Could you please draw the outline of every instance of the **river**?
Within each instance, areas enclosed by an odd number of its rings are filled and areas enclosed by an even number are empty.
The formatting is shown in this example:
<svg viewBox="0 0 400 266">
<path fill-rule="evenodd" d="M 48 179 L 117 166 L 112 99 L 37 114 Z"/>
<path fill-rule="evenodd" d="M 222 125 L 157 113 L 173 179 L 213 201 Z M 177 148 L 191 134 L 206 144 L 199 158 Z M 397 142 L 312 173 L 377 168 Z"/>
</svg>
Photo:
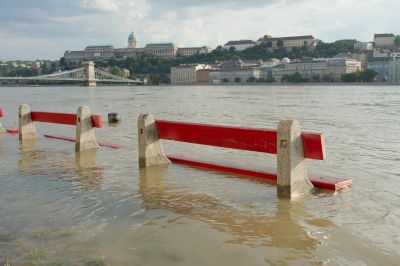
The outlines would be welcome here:
<svg viewBox="0 0 400 266">
<path fill-rule="evenodd" d="M 98 141 L 120 144 L 122 148 L 117 150 L 103 147 L 96 151 L 75 154 L 73 143 L 41 137 L 37 142 L 20 144 L 17 136 L 0 133 L 0 265 L 137 265 L 398 265 L 400 260 L 400 140 L 400 86 L 293 86 L 216 86 L 96 87 L 0 87 L 0 105 L 6 114 L 0 121 L 6 129 L 13 127 L 17 119 L 18 105 L 28 103 L 32 110 L 73 113 L 82 105 L 88 105 L 93 113 L 101 114 L 105 121 L 109 112 L 120 112 L 123 121 L 117 125 L 106 125 L 95 132 Z M 290 117 L 299 119 L 303 130 L 324 133 L 327 156 L 325 161 L 306 160 L 310 174 L 352 178 L 354 188 L 335 194 L 323 191 L 294 203 L 277 199 L 275 186 L 262 180 L 197 169 L 176 164 L 139 171 L 137 145 L 137 118 L 140 113 L 152 113 L 158 119 L 265 128 L 276 128 L 279 119 Z M 229 160 L 239 165 L 276 167 L 276 156 L 263 154 L 169 142 L 163 142 L 167 153 L 188 153 L 214 160 Z M 73 137 L 75 133 L 73 126 L 38 123 L 37 128 L 42 137 L 44 133 L 62 134 Z"/>
</svg>

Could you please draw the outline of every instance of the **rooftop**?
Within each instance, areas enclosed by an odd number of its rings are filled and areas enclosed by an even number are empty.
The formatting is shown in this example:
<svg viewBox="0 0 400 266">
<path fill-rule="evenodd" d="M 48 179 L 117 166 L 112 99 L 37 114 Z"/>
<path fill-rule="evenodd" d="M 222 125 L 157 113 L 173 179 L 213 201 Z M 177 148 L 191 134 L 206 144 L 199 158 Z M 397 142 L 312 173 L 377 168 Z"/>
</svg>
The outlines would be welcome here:
<svg viewBox="0 0 400 266">
<path fill-rule="evenodd" d="M 276 37 L 268 38 L 264 39 L 269 41 L 272 40 L 272 41 L 279 40 L 291 40 L 308 39 L 316 39 L 311 35 L 305 35 L 303 36 L 296 36 L 280 37 Z"/>
<path fill-rule="evenodd" d="M 375 33 L 374 38 L 381 37 L 394 37 L 396 36 L 392 33 L 384 33 L 380 34 L 376 34 Z"/>
<path fill-rule="evenodd" d="M 136 39 L 134 32 L 132 31 L 129 36 L 128 39 L 130 41 L 135 41 Z"/>
<path fill-rule="evenodd" d="M 112 46 L 114 45 L 94 45 L 92 46 L 88 46 L 84 49 L 108 49 L 106 48 L 111 49 L 115 48 Z"/>
<path fill-rule="evenodd" d="M 212 49 L 206 46 L 202 46 L 200 47 L 182 47 L 178 48 L 179 50 L 186 49 Z"/>
<path fill-rule="evenodd" d="M 175 44 L 171 42 L 167 42 L 163 43 L 151 43 L 146 45 L 146 47 L 162 46 L 175 46 Z"/>
<path fill-rule="evenodd" d="M 225 46 L 228 45 L 234 45 L 249 44 L 255 44 L 255 42 L 251 40 L 233 40 L 235 41 L 230 41 L 225 44 Z"/>
</svg>

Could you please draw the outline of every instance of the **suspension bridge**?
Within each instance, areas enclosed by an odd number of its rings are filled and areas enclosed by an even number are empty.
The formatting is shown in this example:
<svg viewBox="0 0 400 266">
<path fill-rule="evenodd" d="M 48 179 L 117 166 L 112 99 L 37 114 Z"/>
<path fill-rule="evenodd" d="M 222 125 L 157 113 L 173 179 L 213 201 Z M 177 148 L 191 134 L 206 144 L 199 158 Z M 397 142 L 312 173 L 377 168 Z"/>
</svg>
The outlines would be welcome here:
<svg viewBox="0 0 400 266">
<path fill-rule="evenodd" d="M 12 81 L 43 81 L 74 82 L 82 82 L 86 86 L 95 87 L 97 83 L 120 84 L 143 84 L 143 81 L 137 79 L 135 80 L 129 79 L 114 75 L 102 70 L 94 68 L 94 63 L 91 61 L 83 63 L 83 67 L 77 69 L 71 70 L 45 75 L 29 77 L 0 77 L 0 82 L 1 80 Z"/>
</svg>

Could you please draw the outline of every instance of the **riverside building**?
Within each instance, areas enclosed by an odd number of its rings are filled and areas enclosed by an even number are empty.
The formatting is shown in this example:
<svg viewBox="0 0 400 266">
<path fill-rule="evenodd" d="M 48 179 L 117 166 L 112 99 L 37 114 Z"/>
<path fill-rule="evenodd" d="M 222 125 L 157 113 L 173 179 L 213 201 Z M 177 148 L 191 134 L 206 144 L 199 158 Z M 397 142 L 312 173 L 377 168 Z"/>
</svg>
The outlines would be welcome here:
<svg viewBox="0 0 400 266">
<path fill-rule="evenodd" d="M 198 54 L 209 53 L 212 49 L 205 46 L 201 47 L 196 47 L 180 48 L 175 44 L 171 42 L 163 43 L 152 43 L 148 44 L 144 47 L 139 48 L 136 37 L 133 32 L 128 37 L 128 46 L 125 48 L 115 48 L 111 45 L 106 45 L 88 46 L 82 51 L 66 51 L 64 54 L 65 61 L 68 63 L 79 63 L 86 60 L 105 60 L 113 58 L 127 58 L 131 57 L 135 58 L 143 56 L 145 54 L 149 54 L 167 58 L 173 58 L 179 56 L 189 56 Z"/>
<path fill-rule="evenodd" d="M 394 83 L 400 83 L 400 58 L 396 57 L 397 58 L 392 58 L 394 59 L 390 61 L 389 68 L 389 82 Z"/>
<path fill-rule="evenodd" d="M 285 59 L 282 60 L 283 63 L 272 68 L 272 76 L 276 82 L 282 82 L 283 77 L 286 76 L 294 75 L 295 73 L 299 73 L 303 79 L 311 81 L 319 81 L 324 80 L 334 82 L 340 82 L 343 74 L 351 73 L 361 71 L 361 62 L 357 61 L 353 59 L 345 58 L 321 58 L 317 59 L 314 59 L 299 61 L 290 62 L 289 60 Z"/>
<path fill-rule="evenodd" d="M 385 56 L 386 57 L 376 57 L 368 59 L 367 64 L 367 69 L 373 70 L 377 73 L 376 80 L 378 82 L 385 82 L 389 81 L 389 69 L 391 64 L 391 60 L 392 62 L 394 58 Z"/>
<path fill-rule="evenodd" d="M 202 64 L 182 64 L 184 65 L 179 65 L 171 68 L 171 84 L 176 85 L 192 85 L 198 83 L 198 79 L 204 79 L 204 77 L 199 77 L 198 71 L 203 70 L 208 70 L 212 68 L 208 65 Z M 206 72 L 202 75 L 207 75 Z"/>
<path fill-rule="evenodd" d="M 216 70 L 212 71 L 210 76 L 212 84 L 238 84 L 243 83 L 254 82 L 261 79 L 263 75 L 261 67 L 264 63 L 262 60 L 248 61 L 244 61 L 240 59 L 233 61 L 226 61 L 221 63 Z"/>
</svg>

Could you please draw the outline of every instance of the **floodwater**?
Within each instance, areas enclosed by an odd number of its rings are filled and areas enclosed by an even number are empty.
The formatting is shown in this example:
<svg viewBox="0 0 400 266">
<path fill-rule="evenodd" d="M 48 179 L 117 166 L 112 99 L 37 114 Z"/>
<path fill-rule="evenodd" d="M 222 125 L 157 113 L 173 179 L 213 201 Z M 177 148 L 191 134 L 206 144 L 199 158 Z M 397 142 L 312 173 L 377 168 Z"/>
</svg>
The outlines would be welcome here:
<svg viewBox="0 0 400 266">
<path fill-rule="evenodd" d="M 123 145 L 122 149 L 101 148 L 97 151 L 75 154 L 73 143 L 41 137 L 38 141 L 20 145 L 17 136 L 0 133 L 0 265 L 400 265 L 400 86 L 235 86 L 149 87 L 133 87 L 98 87 L 94 89 L 83 87 L 0 87 L 0 105 L 7 115 L 0 120 L 4 127 L 12 128 L 16 120 L 18 104 L 28 103 L 32 110 L 74 113 L 80 105 L 88 105 L 94 113 L 101 114 L 105 121 L 109 112 L 119 112 L 123 118 L 121 124 L 96 129 L 96 140 Z M 276 186 L 266 181 L 187 167 L 175 164 L 140 171 L 138 165 L 136 124 L 139 113 L 152 113 L 158 119 L 253 127 L 276 128 L 279 119 L 290 117 L 298 119 L 304 130 L 324 132 L 328 159 L 324 161 L 307 160 L 310 174 L 349 178 L 353 179 L 353 189 L 334 194 L 323 191 L 297 202 L 276 199 Z M 214 160 L 228 160 L 238 165 L 276 167 L 276 157 L 272 155 L 170 142 L 163 142 L 167 153 L 186 153 Z M 39 134 L 52 133 L 74 137 L 74 126 L 37 123 Z"/>
</svg>

